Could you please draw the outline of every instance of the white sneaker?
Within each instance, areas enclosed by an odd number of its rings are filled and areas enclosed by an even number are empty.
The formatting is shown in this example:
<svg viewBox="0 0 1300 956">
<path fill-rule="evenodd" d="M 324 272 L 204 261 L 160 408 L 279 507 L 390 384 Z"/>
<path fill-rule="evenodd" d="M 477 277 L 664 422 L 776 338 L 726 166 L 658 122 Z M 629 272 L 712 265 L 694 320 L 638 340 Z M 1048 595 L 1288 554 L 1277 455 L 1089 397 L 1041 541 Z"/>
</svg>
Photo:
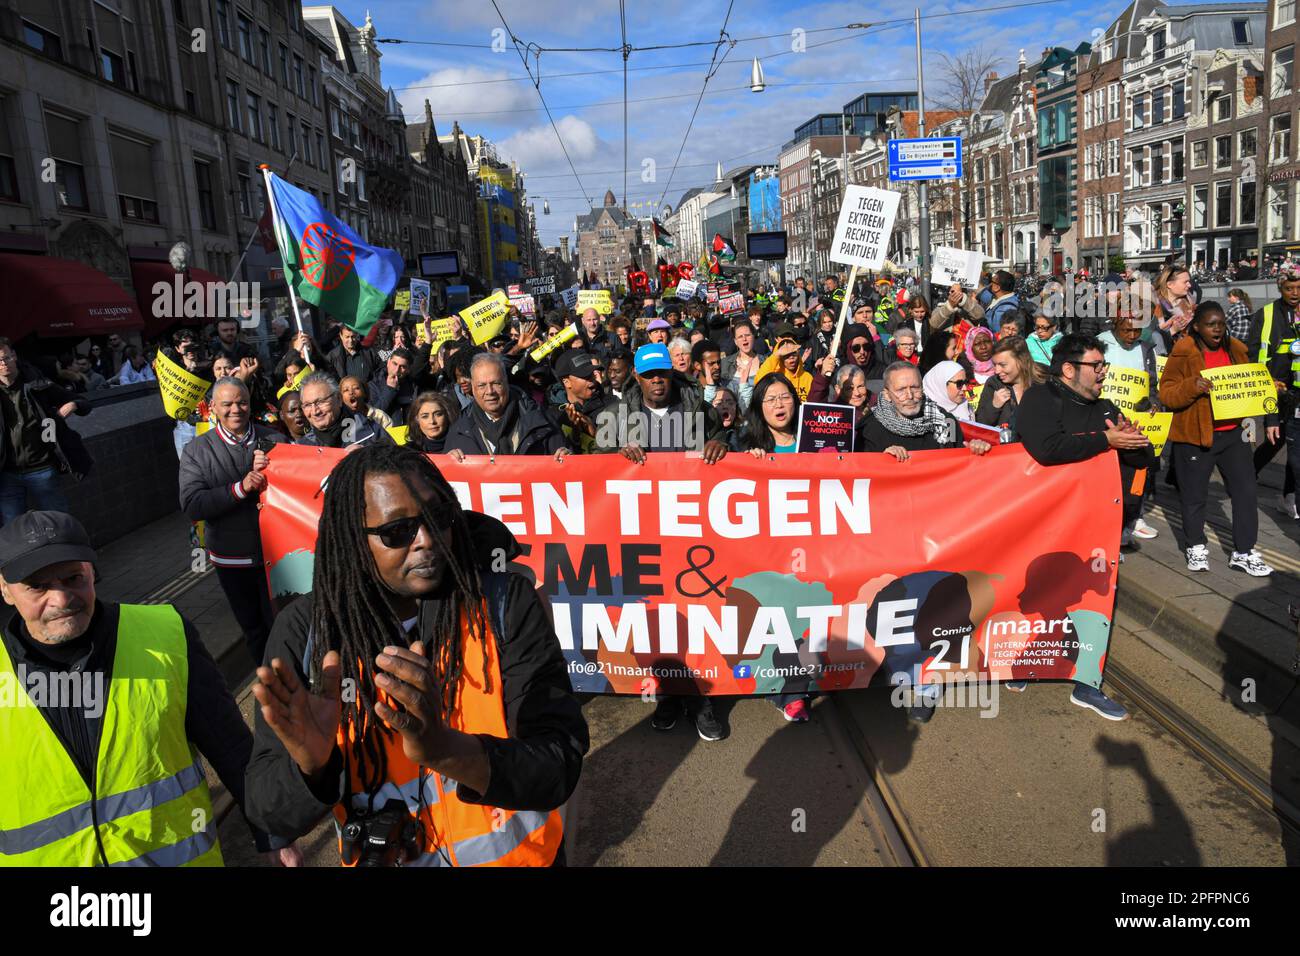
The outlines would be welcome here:
<svg viewBox="0 0 1300 956">
<path fill-rule="evenodd" d="M 1279 497 L 1278 504 L 1278 509 L 1283 513 L 1289 516 L 1293 519 L 1300 519 L 1300 514 L 1297 510 L 1295 494 L 1287 494 Z"/>
<path fill-rule="evenodd" d="M 1248 553 L 1233 553 L 1229 562 L 1229 567 L 1245 571 L 1249 575 L 1258 577 L 1269 576 L 1274 570 L 1265 563 L 1257 551 L 1253 549 Z"/>
<path fill-rule="evenodd" d="M 1189 571 L 1208 571 L 1208 550 L 1206 545 L 1202 544 L 1186 548 L 1186 553 L 1187 567 Z"/>
<path fill-rule="evenodd" d="M 1142 539 L 1152 539 L 1158 536 L 1158 530 L 1148 524 L 1139 517 L 1135 522 L 1132 531 L 1133 536 Z"/>
</svg>

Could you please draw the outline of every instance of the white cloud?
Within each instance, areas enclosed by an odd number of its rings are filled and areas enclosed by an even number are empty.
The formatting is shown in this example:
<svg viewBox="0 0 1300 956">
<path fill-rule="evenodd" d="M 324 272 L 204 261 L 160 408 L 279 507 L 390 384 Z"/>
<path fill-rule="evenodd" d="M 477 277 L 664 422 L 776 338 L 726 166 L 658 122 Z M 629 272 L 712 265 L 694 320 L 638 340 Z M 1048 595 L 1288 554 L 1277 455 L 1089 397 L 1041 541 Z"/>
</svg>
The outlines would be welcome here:
<svg viewBox="0 0 1300 956">
<path fill-rule="evenodd" d="M 408 121 L 421 121 L 423 117 L 423 102 L 428 99 L 439 127 L 450 127 L 452 118 L 460 119 L 461 125 L 476 123 L 489 118 L 470 115 L 476 113 L 532 108 L 538 105 L 535 92 L 526 81 L 481 82 L 487 80 L 500 80 L 512 74 L 504 70 L 486 70 L 473 66 L 443 68 L 427 74 L 411 84 L 395 90 Z M 520 112 L 519 117 L 531 118 L 530 114 Z"/>
<path fill-rule="evenodd" d="M 560 171 L 568 168 L 564 153 L 549 122 L 544 122 L 513 134 L 498 143 L 498 151 L 504 158 L 516 160 L 521 168 L 527 172 Z M 569 156 L 578 168 L 598 156 L 609 152 L 607 145 L 600 138 L 596 131 L 587 121 L 571 114 L 557 119 L 556 124 Z"/>
</svg>

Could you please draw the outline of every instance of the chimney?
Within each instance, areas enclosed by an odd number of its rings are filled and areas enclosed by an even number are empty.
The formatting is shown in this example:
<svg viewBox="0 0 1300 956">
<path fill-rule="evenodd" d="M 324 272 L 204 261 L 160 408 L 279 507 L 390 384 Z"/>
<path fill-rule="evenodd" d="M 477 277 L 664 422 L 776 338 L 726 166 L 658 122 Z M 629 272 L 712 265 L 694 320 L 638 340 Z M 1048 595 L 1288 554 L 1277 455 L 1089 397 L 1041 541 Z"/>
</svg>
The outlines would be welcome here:
<svg viewBox="0 0 1300 956">
<path fill-rule="evenodd" d="M 998 74 L 994 71 L 990 71 L 984 81 L 984 90 L 986 94 L 991 87 L 999 78 Z"/>
</svg>

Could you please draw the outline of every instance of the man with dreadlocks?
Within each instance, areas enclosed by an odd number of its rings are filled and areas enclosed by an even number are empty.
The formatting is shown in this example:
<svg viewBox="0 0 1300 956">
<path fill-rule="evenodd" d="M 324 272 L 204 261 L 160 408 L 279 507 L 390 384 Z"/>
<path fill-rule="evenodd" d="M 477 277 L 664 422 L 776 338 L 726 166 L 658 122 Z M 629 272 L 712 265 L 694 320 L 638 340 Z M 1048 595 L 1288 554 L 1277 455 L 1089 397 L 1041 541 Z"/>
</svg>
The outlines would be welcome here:
<svg viewBox="0 0 1300 956">
<path fill-rule="evenodd" d="M 343 865 L 550 865 L 563 862 L 561 817 L 556 810 L 573 792 L 589 742 L 586 723 L 572 692 L 559 642 L 531 583 L 522 575 L 496 570 L 522 552 L 512 534 L 495 518 L 462 510 L 452 488 L 427 457 L 409 448 L 369 444 L 344 457 L 329 477 L 318 531 L 313 591 L 287 607 L 275 621 L 263 667 L 257 670 L 254 753 L 247 772 L 249 817 L 273 834 L 307 834 L 327 811 L 334 811 Z"/>
</svg>

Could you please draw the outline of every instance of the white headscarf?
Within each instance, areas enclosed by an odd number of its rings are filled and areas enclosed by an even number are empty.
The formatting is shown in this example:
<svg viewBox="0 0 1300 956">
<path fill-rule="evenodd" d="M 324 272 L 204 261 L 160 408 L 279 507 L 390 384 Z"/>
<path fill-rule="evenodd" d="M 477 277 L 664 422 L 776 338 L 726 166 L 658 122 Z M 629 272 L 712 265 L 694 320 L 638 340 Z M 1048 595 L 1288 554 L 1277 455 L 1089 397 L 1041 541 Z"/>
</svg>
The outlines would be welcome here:
<svg viewBox="0 0 1300 956">
<path fill-rule="evenodd" d="M 948 397 L 947 384 L 956 374 L 964 372 L 963 367 L 955 361 L 945 360 L 936 364 L 923 378 L 923 390 L 928 399 L 960 420 L 974 421 L 968 400 L 964 399 L 959 403 L 955 403 Z"/>
</svg>

